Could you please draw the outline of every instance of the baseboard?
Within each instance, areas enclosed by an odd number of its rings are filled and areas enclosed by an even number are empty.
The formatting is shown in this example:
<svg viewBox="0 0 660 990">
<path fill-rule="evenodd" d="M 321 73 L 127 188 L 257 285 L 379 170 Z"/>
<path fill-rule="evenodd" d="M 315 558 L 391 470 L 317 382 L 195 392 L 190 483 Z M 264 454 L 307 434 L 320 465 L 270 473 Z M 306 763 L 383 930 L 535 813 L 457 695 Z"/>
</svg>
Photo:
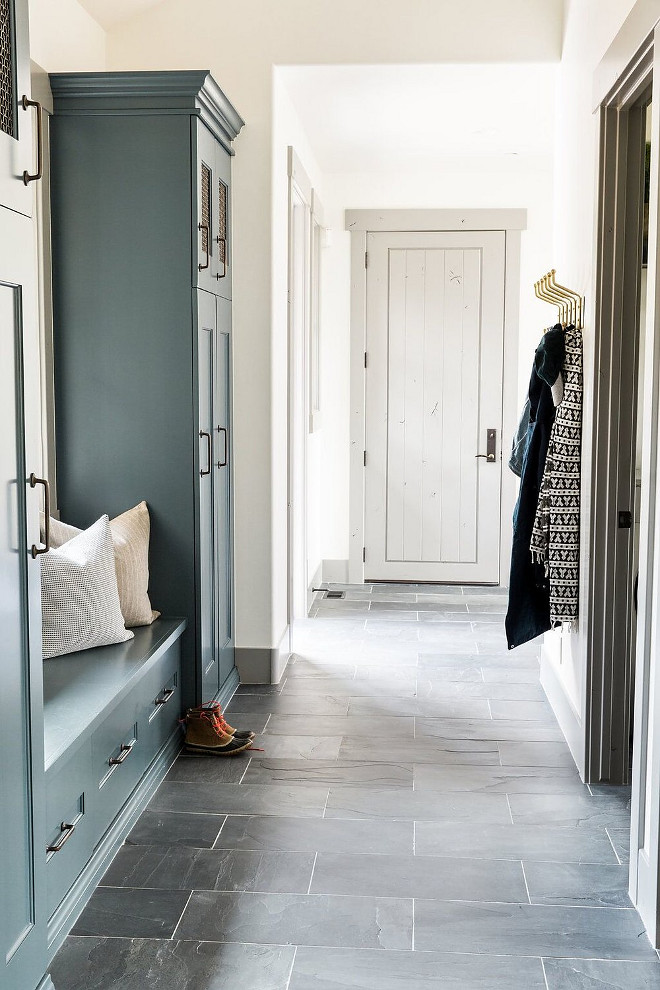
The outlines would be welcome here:
<svg viewBox="0 0 660 990">
<path fill-rule="evenodd" d="M 48 957 L 50 962 L 77 920 L 115 855 L 172 765 L 181 748 L 182 736 L 178 727 L 152 762 L 147 770 L 94 851 L 89 861 L 49 921 L 48 928 Z M 50 990 L 53 984 L 46 982 L 42 990 Z"/>
<path fill-rule="evenodd" d="M 287 626 L 278 646 L 273 648 L 239 647 L 235 648 L 236 664 L 241 683 L 250 684 L 274 684 L 279 683 L 289 657 L 289 627 Z"/>
<path fill-rule="evenodd" d="M 323 582 L 323 563 L 322 560 L 319 564 L 307 589 L 307 611 L 308 615 L 314 601 L 314 593 L 313 589 L 318 588 Z"/>
<path fill-rule="evenodd" d="M 51 978 L 49 974 L 46 974 L 41 981 L 36 989 L 37 990 L 55 990 L 55 988 Z"/>
<path fill-rule="evenodd" d="M 581 777 L 584 769 L 584 733 L 579 721 L 578 716 L 568 698 L 544 646 L 541 651 L 540 674 L 541 684 L 570 750 Z"/>
<path fill-rule="evenodd" d="M 349 569 L 349 564 L 348 560 L 338 559 L 329 559 L 322 562 L 322 573 L 323 583 L 334 583 L 345 584 L 349 583 L 348 579 Z"/>
</svg>

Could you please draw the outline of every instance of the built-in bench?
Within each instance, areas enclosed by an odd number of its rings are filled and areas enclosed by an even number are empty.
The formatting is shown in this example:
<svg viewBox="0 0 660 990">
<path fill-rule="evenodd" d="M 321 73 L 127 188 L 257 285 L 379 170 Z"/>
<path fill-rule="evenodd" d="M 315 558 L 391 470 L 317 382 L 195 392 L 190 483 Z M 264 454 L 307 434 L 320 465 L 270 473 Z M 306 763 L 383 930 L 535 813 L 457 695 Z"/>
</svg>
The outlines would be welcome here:
<svg viewBox="0 0 660 990">
<path fill-rule="evenodd" d="M 179 721 L 181 713 L 180 683 L 181 679 L 180 638 L 186 626 L 185 620 L 159 618 L 152 625 L 134 629 L 134 638 L 125 643 L 88 650 L 44 661 L 44 717 L 46 784 L 46 875 L 50 948 L 54 954 L 123 840 L 166 772 L 181 744 Z"/>
</svg>

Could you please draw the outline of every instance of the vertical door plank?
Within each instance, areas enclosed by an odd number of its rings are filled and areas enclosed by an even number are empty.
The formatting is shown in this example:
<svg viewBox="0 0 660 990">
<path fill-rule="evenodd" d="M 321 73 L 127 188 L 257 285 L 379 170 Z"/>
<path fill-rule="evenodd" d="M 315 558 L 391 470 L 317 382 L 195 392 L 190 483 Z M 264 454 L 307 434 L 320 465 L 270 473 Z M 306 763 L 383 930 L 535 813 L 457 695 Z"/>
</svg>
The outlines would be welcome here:
<svg viewBox="0 0 660 990">
<path fill-rule="evenodd" d="M 422 491 L 423 409 L 423 363 L 425 250 L 407 250 L 405 333 L 406 362 L 405 367 L 405 456 L 404 495 L 404 560 L 420 560 L 422 552 L 422 526 L 421 513 Z"/>
<path fill-rule="evenodd" d="M 479 390 L 475 395 L 475 382 L 479 381 L 481 338 L 481 252 L 477 249 L 465 250 L 463 257 L 464 286 L 462 319 L 463 329 L 461 353 L 461 424 L 459 521 L 459 560 L 463 562 L 475 562 L 477 558 L 477 543 L 478 521 L 477 514 L 479 471 L 497 470 L 496 466 L 476 457 L 476 453 L 484 453 L 486 449 L 486 429 L 480 427 L 480 410 L 481 396 Z"/>
<path fill-rule="evenodd" d="M 404 559 L 404 508 L 406 409 L 405 400 L 406 344 L 405 334 L 406 320 L 406 251 L 392 250 L 389 254 L 389 319 L 385 326 L 389 348 L 387 367 L 388 378 L 387 389 L 387 411 L 385 423 L 377 424 L 377 429 L 385 431 L 387 438 L 386 471 L 386 540 L 385 555 L 388 560 L 399 561 Z"/>
<path fill-rule="evenodd" d="M 462 345 L 463 291 L 463 250 L 446 250 L 445 255 L 445 269 L 444 274 L 445 296 L 443 345 L 446 356 L 444 365 L 442 406 L 443 410 L 443 429 L 441 455 L 442 464 L 441 560 L 455 562 L 459 560 L 460 490 L 461 413 L 461 384 L 460 365 Z"/>
<path fill-rule="evenodd" d="M 444 280 L 445 250 L 429 249 L 426 254 L 424 352 L 424 364 L 423 467 L 422 517 L 423 533 L 422 560 L 431 562 L 440 560 L 442 487 L 443 385 L 444 367 L 444 303 L 445 285 Z"/>
</svg>

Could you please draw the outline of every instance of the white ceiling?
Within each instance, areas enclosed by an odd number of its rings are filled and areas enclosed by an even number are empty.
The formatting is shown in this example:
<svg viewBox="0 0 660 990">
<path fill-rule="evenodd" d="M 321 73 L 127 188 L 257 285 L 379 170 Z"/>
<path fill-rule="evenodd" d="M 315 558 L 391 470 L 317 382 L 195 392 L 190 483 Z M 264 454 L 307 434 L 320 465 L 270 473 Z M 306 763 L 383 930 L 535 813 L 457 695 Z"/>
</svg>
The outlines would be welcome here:
<svg viewBox="0 0 660 990">
<path fill-rule="evenodd" d="M 283 81 L 306 131 L 321 168 L 328 172 L 383 172 L 402 168 L 430 169 L 435 162 L 457 162 L 480 158 L 511 165 L 518 159 L 549 159 L 554 141 L 555 65 L 446 64 L 414 66 L 314 66 L 281 68 Z"/>
<path fill-rule="evenodd" d="M 78 0 L 81 6 L 104 28 L 108 30 L 118 23 L 157 5 L 163 0 Z"/>
</svg>

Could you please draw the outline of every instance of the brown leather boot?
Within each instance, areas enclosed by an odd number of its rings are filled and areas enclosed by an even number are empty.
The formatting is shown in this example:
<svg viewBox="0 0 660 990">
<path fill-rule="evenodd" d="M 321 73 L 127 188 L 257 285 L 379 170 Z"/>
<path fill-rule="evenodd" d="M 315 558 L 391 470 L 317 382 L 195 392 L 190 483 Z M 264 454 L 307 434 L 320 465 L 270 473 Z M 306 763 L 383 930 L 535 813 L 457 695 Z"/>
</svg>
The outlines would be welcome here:
<svg viewBox="0 0 660 990">
<path fill-rule="evenodd" d="M 211 711 L 203 709 L 191 709 L 186 713 L 185 724 L 185 748 L 190 752 L 221 756 L 233 756 L 250 747 L 252 739 L 238 739 L 222 729 Z"/>
<path fill-rule="evenodd" d="M 221 706 L 216 702 L 212 702 L 205 705 L 199 706 L 194 708 L 188 709 L 188 713 L 198 713 L 205 712 L 212 716 L 215 722 L 222 731 L 238 739 L 247 739 L 251 740 L 255 738 L 255 733 L 250 730 L 237 730 L 229 725 L 225 720 L 223 715 Z"/>
</svg>

